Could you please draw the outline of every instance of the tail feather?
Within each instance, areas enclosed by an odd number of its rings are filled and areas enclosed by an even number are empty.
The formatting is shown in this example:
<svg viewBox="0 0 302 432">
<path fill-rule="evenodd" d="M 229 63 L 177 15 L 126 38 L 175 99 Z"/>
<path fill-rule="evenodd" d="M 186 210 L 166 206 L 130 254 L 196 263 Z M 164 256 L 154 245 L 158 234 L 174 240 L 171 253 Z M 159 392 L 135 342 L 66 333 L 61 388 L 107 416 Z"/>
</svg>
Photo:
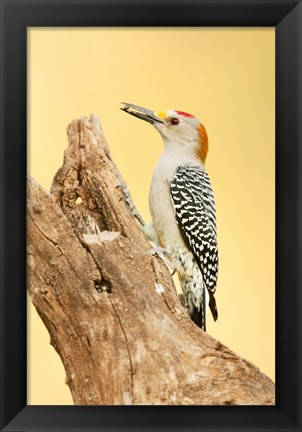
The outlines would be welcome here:
<svg viewBox="0 0 302 432">
<path fill-rule="evenodd" d="M 197 326 L 206 331 L 206 315 L 207 309 L 209 306 L 215 322 L 218 318 L 218 313 L 213 292 L 207 288 L 203 280 L 202 273 L 197 265 L 193 260 L 192 270 L 192 274 L 179 273 L 179 277 L 186 304 L 189 310 L 190 317 Z"/>
<path fill-rule="evenodd" d="M 206 331 L 206 323 L 205 316 L 202 312 L 202 308 L 198 309 L 197 307 L 194 307 L 193 312 L 191 316 L 191 318 L 196 325 L 205 331 Z M 203 315 L 204 316 L 204 320 L 203 317 Z"/>
<path fill-rule="evenodd" d="M 200 304 L 200 308 L 194 307 L 192 312 L 191 314 L 191 318 L 194 322 L 194 323 L 205 331 L 206 331 L 206 308 L 209 304 L 209 307 L 213 316 L 215 322 L 218 318 L 218 311 L 216 306 L 216 302 L 214 296 L 212 292 L 208 291 L 209 293 L 209 303 L 207 306 L 204 301 Z"/>
<path fill-rule="evenodd" d="M 206 332 L 206 288 L 204 284 L 203 285 L 202 290 L 203 294 L 202 295 L 202 299 L 198 308 L 194 306 L 192 315 L 191 317 L 195 324 Z"/>
<path fill-rule="evenodd" d="M 218 318 L 218 312 L 216 304 L 216 302 L 215 298 L 213 294 L 210 290 L 208 290 L 210 299 L 209 300 L 209 306 L 214 320 L 215 322 Z"/>
</svg>

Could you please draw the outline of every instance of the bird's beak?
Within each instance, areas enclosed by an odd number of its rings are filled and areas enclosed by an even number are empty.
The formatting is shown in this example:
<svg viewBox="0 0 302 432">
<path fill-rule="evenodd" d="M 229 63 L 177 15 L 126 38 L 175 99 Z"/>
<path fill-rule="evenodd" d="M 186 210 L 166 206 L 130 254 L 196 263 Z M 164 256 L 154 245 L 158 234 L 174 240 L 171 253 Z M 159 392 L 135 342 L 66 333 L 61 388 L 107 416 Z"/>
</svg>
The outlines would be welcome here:
<svg viewBox="0 0 302 432">
<path fill-rule="evenodd" d="M 125 106 L 121 108 L 120 109 L 136 117 L 146 121 L 154 125 L 156 123 L 164 123 L 162 119 L 161 119 L 152 111 L 133 104 L 121 102 Z"/>
</svg>

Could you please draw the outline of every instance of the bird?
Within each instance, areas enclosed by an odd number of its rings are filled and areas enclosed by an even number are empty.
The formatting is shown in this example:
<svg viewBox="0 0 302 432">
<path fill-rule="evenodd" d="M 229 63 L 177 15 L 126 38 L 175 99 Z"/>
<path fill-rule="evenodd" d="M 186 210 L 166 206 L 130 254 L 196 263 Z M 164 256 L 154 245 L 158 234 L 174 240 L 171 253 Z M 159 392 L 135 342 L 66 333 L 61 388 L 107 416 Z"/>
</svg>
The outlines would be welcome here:
<svg viewBox="0 0 302 432">
<path fill-rule="evenodd" d="M 205 167 L 205 163 L 208 152 L 208 137 L 204 125 L 194 116 L 183 111 L 171 110 L 157 112 L 129 103 L 122 103 L 123 111 L 149 123 L 160 133 L 164 143 L 164 149 L 154 169 L 149 192 L 149 207 L 152 219 L 150 223 L 144 225 L 143 229 L 149 240 L 156 244 L 158 253 L 167 257 L 177 271 L 186 306 L 190 316 L 197 326 L 206 332 L 206 314 L 209 307 L 215 322 L 218 317 L 218 313 L 215 297 L 218 275 L 218 251 L 215 201 L 210 179 Z"/>
</svg>

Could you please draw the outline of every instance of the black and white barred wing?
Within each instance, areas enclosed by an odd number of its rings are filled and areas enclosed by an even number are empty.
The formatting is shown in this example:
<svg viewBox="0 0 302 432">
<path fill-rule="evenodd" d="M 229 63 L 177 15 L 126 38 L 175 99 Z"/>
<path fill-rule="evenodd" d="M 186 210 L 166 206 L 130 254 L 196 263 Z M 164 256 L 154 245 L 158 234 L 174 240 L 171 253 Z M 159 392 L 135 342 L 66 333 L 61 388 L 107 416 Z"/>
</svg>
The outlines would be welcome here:
<svg viewBox="0 0 302 432">
<path fill-rule="evenodd" d="M 171 197 L 180 230 L 185 242 L 193 253 L 202 273 L 204 281 L 209 292 L 212 302 L 215 302 L 211 294 L 215 294 L 218 272 L 218 254 L 216 228 L 216 218 L 215 203 L 211 185 L 207 172 L 201 167 L 188 166 L 178 167 L 172 178 L 170 186 Z M 216 306 L 210 304 L 213 315 L 217 315 Z"/>
</svg>

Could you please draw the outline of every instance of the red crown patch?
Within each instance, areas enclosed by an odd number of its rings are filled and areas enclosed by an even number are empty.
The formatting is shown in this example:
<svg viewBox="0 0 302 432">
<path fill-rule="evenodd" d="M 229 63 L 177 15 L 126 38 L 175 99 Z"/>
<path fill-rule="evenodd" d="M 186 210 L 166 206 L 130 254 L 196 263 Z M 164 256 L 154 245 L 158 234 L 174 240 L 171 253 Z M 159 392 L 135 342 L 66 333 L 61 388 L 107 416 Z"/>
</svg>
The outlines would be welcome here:
<svg viewBox="0 0 302 432">
<path fill-rule="evenodd" d="M 181 111 L 174 111 L 180 115 L 185 116 L 183 117 L 194 118 L 194 116 L 188 113 Z"/>
</svg>

